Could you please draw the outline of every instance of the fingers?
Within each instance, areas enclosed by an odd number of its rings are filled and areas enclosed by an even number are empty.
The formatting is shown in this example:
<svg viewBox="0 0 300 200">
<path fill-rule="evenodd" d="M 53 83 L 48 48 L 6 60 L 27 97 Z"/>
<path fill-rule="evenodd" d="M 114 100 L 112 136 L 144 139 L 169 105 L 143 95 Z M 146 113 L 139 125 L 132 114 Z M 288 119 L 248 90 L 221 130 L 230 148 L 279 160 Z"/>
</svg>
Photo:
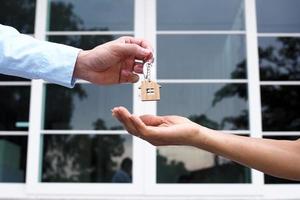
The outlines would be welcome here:
<svg viewBox="0 0 300 200">
<path fill-rule="evenodd" d="M 131 121 L 130 118 L 131 115 L 126 108 L 122 107 L 117 107 L 112 110 L 112 115 L 118 119 L 125 127 L 126 130 L 130 133 L 134 135 L 138 134 L 137 133 L 137 131 Z"/>
<path fill-rule="evenodd" d="M 137 59 L 142 60 L 147 60 L 153 57 L 152 50 L 145 48 L 142 47 L 136 44 L 124 44 L 120 49 L 124 55 L 129 56 L 133 56 Z"/>
<path fill-rule="evenodd" d="M 143 72 L 143 64 L 137 63 L 136 63 L 133 68 L 133 71 L 136 73 L 142 74 Z"/>
<path fill-rule="evenodd" d="M 137 132 L 136 132 L 139 137 L 145 140 L 154 145 L 160 145 L 164 144 L 159 141 L 162 140 L 162 134 L 156 130 L 155 130 L 157 127 L 148 126 L 144 123 L 140 117 L 133 115 L 131 115 L 130 119 Z"/>
<path fill-rule="evenodd" d="M 151 50 L 149 51 L 153 51 L 153 49 L 150 43 L 145 40 L 140 38 L 136 38 L 128 36 L 124 36 L 119 39 L 124 40 L 125 43 L 130 44 L 136 44 L 142 47 Z"/>
<path fill-rule="evenodd" d="M 137 58 L 144 61 L 148 61 L 153 60 L 153 49 L 150 43 L 143 39 L 131 37 L 129 36 L 124 36 L 117 39 L 123 43 L 128 47 L 127 45 L 134 47 L 138 51 L 131 51 L 131 55 L 135 55 L 136 57 Z M 133 50 L 135 49 L 130 49 Z M 133 53 L 135 54 L 132 54 Z"/>
<path fill-rule="evenodd" d="M 117 107 L 112 110 L 113 114 L 125 127 L 127 131 L 134 135 L 139 136 L 145 134 L 147 127 L 145 123 L 137 116 L 133 115 L 131 115 L 127 109 L 123 107 Z M 145 120 L 146 119 L 148 117 L 144 117 Z M 149 116 L 150 118 L 150 115 Z"/>
<path fill-rule="evenodd" d="M 117 107 L 119 108 L 114 108 L 112 111 L 114 116 L 124 125 L 126 130 L 130 133 L 143 139 L 149 142 L 154 145 L 158 145 L 163 144 L 156 139 L 161 137 L 161 134 L 154 129 L 157 127 L 147 126 L 144 122 L 151 124 L 158 124 L 162 121 L 161 117 L 157 117 L 150 115 L 145 115 L 141 117 L 135 116 L 136 115 L 131 115 L 126 108 L 122 107 Z"/>
</svg>

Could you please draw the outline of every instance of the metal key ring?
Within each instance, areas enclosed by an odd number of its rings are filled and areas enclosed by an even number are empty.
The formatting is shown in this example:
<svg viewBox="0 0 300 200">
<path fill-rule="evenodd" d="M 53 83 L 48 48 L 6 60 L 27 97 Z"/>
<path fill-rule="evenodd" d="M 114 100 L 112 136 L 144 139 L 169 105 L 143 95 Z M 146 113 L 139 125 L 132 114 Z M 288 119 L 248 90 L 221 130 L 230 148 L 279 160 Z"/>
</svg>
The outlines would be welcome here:
<svg viewBox="0 0 300 200">
<path fill-rule="evenodd" d="M 145 79 L 149 81 L 150 81 L 151 71 L 150 72 L 152 65 L 152 63 L 148 62 L 146 62 L 143 67 L 143 72 L 144 78 Z M 146 70 L 144 70 L 145 66 L 146 68 Z"/>
</svg>

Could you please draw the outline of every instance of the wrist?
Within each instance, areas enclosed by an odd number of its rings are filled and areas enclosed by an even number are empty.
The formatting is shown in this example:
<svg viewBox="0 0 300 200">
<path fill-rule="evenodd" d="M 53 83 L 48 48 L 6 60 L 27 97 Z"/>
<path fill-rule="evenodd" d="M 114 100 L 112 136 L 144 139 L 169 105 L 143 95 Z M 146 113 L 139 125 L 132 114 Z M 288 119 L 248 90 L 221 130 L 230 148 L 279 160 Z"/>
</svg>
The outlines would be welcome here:
<svg viewBox="0 0 300 200">
<path fill-rule="evenodd" d="M 194 137 L 191 142 L 191 145 L 198 148 L 204 149 L 208 146 L 209 140 L 209 135 L 210 129 L 207 128 L 203 126 L 197 124 L 196 127 L 196 133 Z"/>
<path fill-rule="evenodd" d="M 73 77 L 77 79 L 88 80 L 88 72 L 87 68 L 88 64 L 87 63 L 88 59 L 86 59 L 87 55 L 88 55 L 88 51 L 82 50 L 80 50 L 77 57 L 74 69 Z"/>
</svg>

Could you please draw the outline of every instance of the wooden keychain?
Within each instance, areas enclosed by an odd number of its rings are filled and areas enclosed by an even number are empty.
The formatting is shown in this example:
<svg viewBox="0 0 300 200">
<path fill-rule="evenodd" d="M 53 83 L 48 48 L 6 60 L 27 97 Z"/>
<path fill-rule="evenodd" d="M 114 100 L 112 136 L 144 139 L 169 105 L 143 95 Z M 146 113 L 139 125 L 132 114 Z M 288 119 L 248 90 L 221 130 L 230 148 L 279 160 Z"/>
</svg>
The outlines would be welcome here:
<svg viewBox="0 0 300 200">
<path fill-rule="evenodd" d="M 146 75 L 144 72 L 144 79 L 141 83 L 141 86 L 138 88 L 141 89 L 141 100 L 144 101 L 156 101 L 160 100 L 160 88 L 161 86 L 154 81 L 152 81 L 150 77 L 151 73 L 151 70 L 150 72 L 153 62 L 154 61 L 150 62 L 149 61 L 144 64 L 144 69 L 146 66 Z"/>
</svg>

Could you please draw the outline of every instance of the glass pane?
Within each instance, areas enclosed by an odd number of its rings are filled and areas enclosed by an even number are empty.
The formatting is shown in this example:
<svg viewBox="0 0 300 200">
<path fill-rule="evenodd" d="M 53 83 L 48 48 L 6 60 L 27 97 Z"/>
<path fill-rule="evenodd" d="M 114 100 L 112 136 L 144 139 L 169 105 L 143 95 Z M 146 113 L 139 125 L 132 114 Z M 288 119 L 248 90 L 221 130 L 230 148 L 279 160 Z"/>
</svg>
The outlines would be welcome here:
<svg viewBox="0 0 300 200">
<path fill-rule="evenodd" d="M 27 136 L 0 136 L 0 182 L 25 182 L 26 170 L 27 148 Z"/>
<path fill-rule="evenodd" d="M 265 131 L 300 131 L 300 114 L 299 110 L 300 106 L 300 86 L 261 86 L 262 115 L 263 129 Z"/>
<path fill-rule="evenodd" d="M 157 22 L 158 30 L 244 30 L 244 0 L 227 0 L 225 1 L 213 0 L 157 0 Z"/>
<path fill-rule="evenodd" d="M 132 31 L 133 27 L 134 5 L 133 0 L 86 0 L 50 0 L 51 4 L 50 11 L 50 31 L 71 31 L 86 30 L 93 31 L 91 30 L 110 31 Z"/>
<path fill-rule="evenodd" d="M 276 37 L 278 38 L 270 37 L 259 38 L 259 44 L 260 78 L 262 80 L 300 80 L 300 37 L 286 38 L 288 37 Z"/>
<path fill-rule="evenodd" d="M 73 35 L 69 36 L 49 36 L 48 39 L 49 41 L 59 43 L 68 45 L 83 49 L 88 50 L 93 48 L 104 43 L 114 40 L 120 37 L 120 35 L 114 35 L 88 36 L 82 36 Z"/>
<path fill-rule="evenodd" d="M 190 147 L 178 146 L 169 147 L 159 147 L 157 153 L 157 183 L 251 183 L 251 176 L 250 169 L 233 162 L 223 157 L 218 156 L 202 150 Z"/>
<path fill-rule="evenodd" d="M 158 57 L 157 64 L 157 74 L 158 78 L 185 79 L 234 79 L 236 78 L 241 79 L 246 78 L 246 61 L 245 40 L 244 36 L 232 35 L 158 35 L 157 52 Z"/>
<path fill-rule="evenodd" d="M 258 32 L 300 32 L 300 15 L 299 11 L 300 5 L 300 0 L 256 0 L 257 10 Z"/>
<path fill-rule="evenodd" d="M 300 182 L 300 181 L 293 181 L 279 178 L 268 175 L 264 174 L 265 184 L 299 184 Z M 264 138 L 274 139 L 281 140 L 296 140 L 300 138 L 300 136 L 264 136 Z"/>
<path fill-rule="evenodd" d="M 43 135 L 44 142 L 42 164 L 42 171 L 41 182 L 107 182 L 128 183 L 132 183 L 132 136 L 128 135 Z"/>
<path fill-rule="evenodd" d="M 248 116 L 247 84 L 162 84 L 161 100 L 157 104 L 157 111 L 159 115 L 178 115 L 186 117 L 195 122 L 210 128 L 222 130 L 230 130 L 234 129 L 245 130 L 249 129 Z"/>
<path fill-rule="evenodd" d="M 3 0 L 5 1 L 1 1 L 0 12 L 0 24 L 11 26 L 15 28 L 19 31 L 23 33 L 32 34 L 34 33 L 34 28 L 36 0 Z"/>
<path fill-rule="evenodd" d="M 21 77 L 11 76 L 0 74 L 0 81 L 30 81 L 30 80 L 22 78 Z"/>
<path fill-rule="evenodd" d="M 30 87 L 24 86 L 4 86 L 0 87 L 0 106 L 1 110 L 0 115 L 0 131 L 6 130 L 11 131 L 24 131 L 28 130 L 29 114 L 30 92 Z"/>
<path fill-rule="evenodd" d="M 108 130 L 123 129 L 122 125 L 111 115 L 111 109 L 116 106 L 123 106 L 132 111 L 132 85 L 121 85 L 100 87 L 95 85 L 87 84 L 78 84 L 72 89 L 67 88 L 55 85 L 47 84 L 46 87 L 46 100 L 45 104 L 44 129 L 57 129 L 102 130 Z"/>
</svg>

